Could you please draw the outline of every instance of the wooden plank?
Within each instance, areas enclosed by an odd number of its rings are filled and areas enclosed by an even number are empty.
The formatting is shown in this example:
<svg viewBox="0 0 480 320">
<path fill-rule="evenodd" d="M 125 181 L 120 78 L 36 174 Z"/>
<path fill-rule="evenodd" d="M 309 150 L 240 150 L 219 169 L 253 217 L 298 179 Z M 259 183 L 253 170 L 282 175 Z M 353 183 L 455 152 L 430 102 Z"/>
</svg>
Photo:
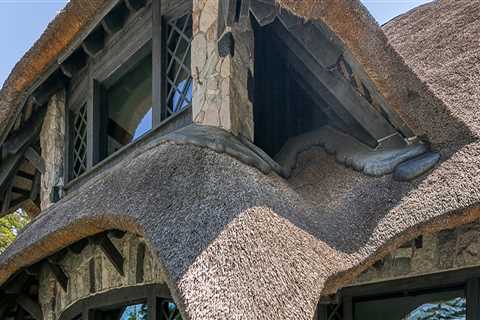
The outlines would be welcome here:
<svg viewBox="0 0 480 320">
<path fill-rule="evenodd" d="M 26 150 L 25 154 L 25 158 L 39 171 L 43 174 L 43 172 L 44 174 L 46 169 L 45 167 L 45 163 L 44 159 L 40 156 L 36 150 L 31 147 L 30 147 Z"/>
<path fill-rule="evenodd" d="M 480 282 L 479 278 L 472 278 L 467 281 L 466 295 L 467 305 L 466 320 L 475 320 L 480 319 L 480 292 L 479 294 L 480 286 Z"/>
<path fill-rule="evenodd" d="M 269 26 L 276 36 L 288 49 L 289 57 L 298 69 L 299 73 L 306 76 L 306 81 L 310 83 L 324 98 L 324 100 L 332 106 L 334 110 L 341 110 L 339 117 L 345 110 L 378 142 L 385 138 L 393 135 L 397 133 L 393 127 L 379 114 L 374 110 L 372 106 L 351 87 L 341 76 L 323 68 L 315 60 L 301 45 L 294 35 L 290 33 L 278 22 L 274 22 Z"/>
<path fill-rule="evenodd" d="M 121 30 L 125 24 L 129 14 L 129 11 L 124 2 L 122 1 L 114 8 L 108 13 L 102 21 L 102 25 L 106 32 L 110 35 L 112 35 Z"/>
<path fill-rule="evenodd" d="M 19 307 L 18 306 L 15 316 L 15 320 L 23 320 L 25 316 L 25 310 L 23 308 Z M 0 319 L 2 319 L 1 316 Z"/>
<path fill-rule="evenodd" d="M 30 196 L 30 190 L 26 190 L 13 186 L 12 187 L 10 190 L 11 193 L 13 193 L 21 195 L 27 198 L 31 197 Z"/>
<path fill-rule="evenodd" d="M 125 0 L 125 3 L 128 9 L 133 12 L 139 10 L 145 6 L 147 2 L 147 0 Z M 161 2 L 159 1 L 155 1 L 155 0 L 152 2 Z"/>
<path fill-rule="evenodd" d="M 17 304 L 30 314 L 35 320 L 42 320 L 43 318 L 43 314 L 40 305 L 25 294 L 19 294 L 16 300 Z"/>
<path fill-rule="evenodd" d="M 82 239 L 69 246 L 69 250 L 75 254 L 80 254 L 83 250 L 89 243 L 89 240 L 87 239 Z"/>
<path fill-rule="evenodd" d="M 112 264 L 118 273 L 122 276 L 124 276 L 124 259 L 122 255 L 105 233 L 96 237 L 97 243 L 100 247 L 102 251 L 108 259 Z"/>
<path fill-rule="evenodd" d="M 60 285 L 64 291 L 65 292 L 67 292 L 67 290 L 69 279 L 68 277 L 60 266 L 49 261 L 47 261 L 47 264 L 50 270 L 54 276 L 56 280 Z"/>
<path fill-rule="evenodd" d="M 163 20 L 162 7 L 161 1 L 153 1 L 152 6 L 152 19 L 153 23 L 152 28 L 152 92 L 153 99 L 152 120 L 153 121 L 152 126 L 154 128 L 158 127 L 163 117 L 162 114 L 162 108 L 164 105 L 164 94 L 166 86 L 165 75 L 165 65 L 166 61 L 165 48 L 166 31 L 165 24 Z"/>
<path fill-rule="evenodd" d="M 95 260 L 93 257 L 89 262 L 89 292 L 91 293 L 95 293 L 96 291 L 96 273 Z"/>
<path fill-rule="evenodd" d="M 38 171 L 36 171 L 36 173 L 32 182 L 32 188 L 31 188 L 29 197 L 34 201 L 38 198 L 40 192 L 41 182 L 41 173 Z"/>
<path fill-rule="evenodd" d="M 144 280 L 144 263 L 146 250 L 146 246 L 145 243 L 141 242 L 137 247 L 136 268 L 136 283 L 142 283 Z"/>
<path fill-rule="evenodd" d="M 93 31 L 85 40 L 82 44 L 82 47 L 85 52 L 91 57 L 93 57 L 104 48 L 105 42 L 105 36 L 106 36 L 104 31 L 103 28 L 97 28 L 99 29 Z"/>
</svg>

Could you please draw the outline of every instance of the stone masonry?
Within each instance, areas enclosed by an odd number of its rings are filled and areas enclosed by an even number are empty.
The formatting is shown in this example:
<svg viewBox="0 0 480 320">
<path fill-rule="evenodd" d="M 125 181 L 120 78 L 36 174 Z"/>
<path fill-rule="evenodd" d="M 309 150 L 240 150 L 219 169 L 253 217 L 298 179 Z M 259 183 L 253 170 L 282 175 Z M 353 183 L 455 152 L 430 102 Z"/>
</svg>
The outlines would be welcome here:
<svg viewBox="0 0 480 320">
<path fill-rule="evenodd" d="M 191 67 L 194 80 L 193 93 L 193 121 L 200 124 L 219 127 L 231 132 L 236 135 L 241 135 L 249 140 L 253 140 L 253 106 L 248 94 L 249 80 L 253 78 L 253 54 L 254 40 L 252 27 L 249 19 L 242 19 L 233 23 L 228 23 L 224 17 L 221 0 L 193 0 L 193 23 L 192 62 Z"/>
<path fill-rule="evenodd" d="M 480 221 L 470 224 L 464 225 L 454 229 L 442 231 L 432 235 L 423 235 L 421 248 L 416 248 L 415 244 L 398 249 L 376 263 L 364 272 L 356 279 L 355 284 L 367 283 L 420 275 L 480 265 Z"/>
<path fill-rule="evenodd" d="M 142 284 L 165 284 L 165 278 L 158 263 L 148 248 L 145 249 L 143 282 L 137 283 L 136 273 L 137 269 L 137 251 L 140 245 L 144 243 L 144 239 L 132 234 L 127 234 L 121 239 L 110 238 L 114 244 L 124 257 L 124 267 L 125 277 L 119 274 L 98 246 L 90 244 L 78 255 L 70 252 L 59 262 L 62 268 L 69 278 L 68 286 L 66 293 L 55 279 L 47 266 L 43 266 L 40 278 L 39 297 L 45 320 L 57 320 L 63 311 L 76 302 L 93 295 L 114 289 Z M 92 291 L 90 275 L 91 264 L 94 264 L 94 287 Z"/>
<path fill-rule="evenodd" d="M 40 193 L 41 199 L 41 207 L 42 211 L 49 207 L 52 203 L 51 198 L 52 191 L 54 187 L 63 185 L 63 172 L 65 128 L 64 124 L 65 110 L 65 93 L 61 91 L 51 97 L 47 109 L 40 135 L 40 141 L 43 159 L 45 160 L 45 172 L 42 176 L 41 181 L 41 189 Z"/>
</svg>

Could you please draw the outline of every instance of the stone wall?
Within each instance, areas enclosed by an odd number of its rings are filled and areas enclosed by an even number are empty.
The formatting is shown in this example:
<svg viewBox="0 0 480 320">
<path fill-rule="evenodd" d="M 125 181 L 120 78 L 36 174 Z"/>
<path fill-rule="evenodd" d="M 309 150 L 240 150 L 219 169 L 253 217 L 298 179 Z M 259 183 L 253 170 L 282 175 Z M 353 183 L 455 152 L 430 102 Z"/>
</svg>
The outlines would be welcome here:
<svg viewBox="0 0 480 320">
<path fill-rule="evenodd" d="M 464 225 L 454 229 L 442 231 L 436 234 L 423 236 L 421 248 L 417 248 L 413 241 L 411 245 L 398 249 L 368 269 L 356 279 L 355 284 L 382 281 L 392 279 L 419 275 L 468 267 L 480 266 L 480 221 L 470 224 Z"/>
<path fill-rule="evenodd" d="M 64 121 L 65 113 L 65 93 L 62 91 L 52 96 L 48 104 L 46 113 L 40 135 L 41 154 L 45 162 L 46 171 L 42 174 L 40 195 L 41 203 L 41 209 L 44 210 L 52 204 L 51 198 L 51 194 L 54 186 L 63 185 L 64 148 L 65 130 Z"/>
<path fill-rule="evenodd" d="M 145 243 L 143 238 L 128 233 L 122 239 L 110 238 L 124 258 L 124 268 L 125 276 L 121 276 L 115 269 L 99 247 L 93 244 L 88 244 L 79 255 L 70 252 L 61 260 L 60 265 L 69 278 L 69 282 L 66 293 L 55 279 L 49 268 L 44 264 L 40 277 L 39 296 L 45 320 L 53 320 L 58 319 L 62 312 L 76 302 L 90 296 L 113 289 L 142 284 L 165 284 L 165 278 L 155 258 L 147 247 L 145 251 L 143 274 L 143 282 L 137 283 L 137 251 L 140 245 Z M 90 276 L 92 265 L 94 272 L 94 288 L 91 288 L 91 281 Z"/>
<path fill-rule="evenodd" d="M 248 95 L 249 79 L 253 79 L 253 55 L 254 39 L 252 27 L 249 19 L 243 19 L 229 25 L 224 16 L 221 0 L 193 0 L 193 29 L 192 52 L 192 63 L 191 67 L 194 80 L 193 93 L 193 119 L 195 123 L 219 127 L 231 132 L 236 135 L 241 135 L 253 141 L 253 107 Z"/>
</svg>

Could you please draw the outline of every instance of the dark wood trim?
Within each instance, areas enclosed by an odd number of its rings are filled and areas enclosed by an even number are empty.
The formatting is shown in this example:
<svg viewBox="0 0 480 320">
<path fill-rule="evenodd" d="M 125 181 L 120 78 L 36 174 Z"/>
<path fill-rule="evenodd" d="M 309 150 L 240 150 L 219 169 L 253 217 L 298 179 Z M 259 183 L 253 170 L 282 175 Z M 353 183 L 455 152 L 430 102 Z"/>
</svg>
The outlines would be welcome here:
<svg viewBox="0 0 480 320">
<path fill-rule="evenodd" d="M 152 16 L 152 61 L 152 87 L 153 107 L 152 114 L 153 128 L 157 128 L 165 117 L 163 111 L 165 104 L 166 80 L 166 25 L 161 1 L 153 1 L 152 6 L 153 13 Z"/>
<path fill-rule="evenodd" d="M 122 255 L 109 238 L 106 234 L 101 234 L 96 237 L 96 242 L 100 247 L 105 255 L 112 264 L 116 270 L 121 276 L 125 276 L 124 269 L 124 259 Z"/>
<path fill-rule="evenodd" d="M 480 292 L 479 294 L 480 286 L 480 278 L 472 278 L 467 281 L 466 291 L 467 309 L 467 320 L 473 320 L 480 319 Z"/>
<path fill-rule="evenodd" d="M 23 308 L 26 311 L 36 320 L 43 320 L 43 314 L 40 305 L 25 294 L 21 294 L 19 295 L 18 295 L 16 300 L 17 304 Z"/>
<path fill-rule="evenodd" d="M 70 320 L 78 316 L 78 315 L 88 313 L 89 315 L 88 320 L 92 319 L 91 314 L 92 310 L 108 306 L 113 306 L 123 304 L 130 304 L 142 301 L 155 306 L 157 298 L 171 299 L 171 296 L 167 286 L 158 284 L 150 284 L 152 285 L 133 286 L 124 288 L 114 289 L 107 292 L 94 295 L 88 297 L 75 303 L 67 309 L 60 315 L 59 320 Z"/>
<path fill-rule="evenodd" d="M 47 261 L 47 264 L 54 277 L 56 280 L 60 285 L 64 291 L 65 292 L 67 292 L 67 290 L 69 279 L 68 277 L 60 266 L 51 262 Z"/>
<path fill-rule="evenodd" d="M 44 174 L 46 169 L 45 166 L 45 162 L 43 158 L 41 156 L 33 147 L 29 147 L 25 152 L 24 157 L 28 160 L 29 160 L 32 165 L 39 171 L 43 174 L 43 172 Z"/>
<path fill-rule="evenodd" d="M 137 247 L 136 264 L 136 283 L 142 283 L 144 280 L 144 263 L 146 250 L 146 246 L 144 242 L 140 242 Z"/>
</svg>

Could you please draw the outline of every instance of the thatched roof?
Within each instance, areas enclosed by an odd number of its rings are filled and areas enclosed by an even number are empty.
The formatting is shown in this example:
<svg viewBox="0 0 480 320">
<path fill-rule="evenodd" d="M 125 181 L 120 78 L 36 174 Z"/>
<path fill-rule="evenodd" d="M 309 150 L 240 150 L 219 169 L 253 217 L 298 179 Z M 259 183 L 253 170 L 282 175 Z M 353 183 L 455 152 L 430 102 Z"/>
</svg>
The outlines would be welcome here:
<svg viewBox="0 0 480 320">
<path fill-rule="evenodd" d="M 363 270 L 394 248 L 422 233 L 428 233 L 470 222 L 480 217 L 480 165 L 479 120 L 475 110 L 479 95 L 477 36 L 480 32 L 480 4 L 467 0 L 447 0 L 425 6 L 396 19 L 384 27 L 391 44 L 405 60 L 408 67 L 400 59 L 387 61 L 385 57 L 394 57 L 386 37 L 370 23 L 373 33 L 363 47 L 352 50 L 360 62 L 370 47 L 372 55 L 385 56 L 366 65 L 371 75 L 380 70 L 376 79 L 385 94 L 391 91 L 402 101 L 401 110 L 442 155 L 442 162 L 427 175 L 410 183 L 395 182 L 391 176 L 370 178 L 338 164 L 319 147 L 302 153 L 291 178 L 286 181 L 272 171 L 267 174 L 246 163 L 263 168 L 262 162 L 249 162 L 242 155 L 246 151 L 230 152 L 201 141 L 213 140 L 220 144 L 237 145 L 238 141 L 219 130 L 214 132 L 198 131 L 197 136 L 209 136 L 194 145 L 180 132 L 153 142 L 113 167 L 41 214 L 0 258 L 0 284 L 17 271 L 84 237 L 108 229 L 116 228 L 143 234 L 158 257 L 169 278 L 168 283 L 188 319 L 229 319 L 234 318 L 265 319 L 311 319 L 319 297 L 347 284 Z M 351 27 L 339 11 L 333 16 L 330 5 L 352 1 L 312 1 L 312 7 L 291 7 L 302 14 L 326 19 L 338 34 Z M 353 21 L 371 18 L 351 11 L 342 13 Z M 342 39 L 353 49 L 354 38 L 346 39 L 346 30 Z"/>
</svg>

